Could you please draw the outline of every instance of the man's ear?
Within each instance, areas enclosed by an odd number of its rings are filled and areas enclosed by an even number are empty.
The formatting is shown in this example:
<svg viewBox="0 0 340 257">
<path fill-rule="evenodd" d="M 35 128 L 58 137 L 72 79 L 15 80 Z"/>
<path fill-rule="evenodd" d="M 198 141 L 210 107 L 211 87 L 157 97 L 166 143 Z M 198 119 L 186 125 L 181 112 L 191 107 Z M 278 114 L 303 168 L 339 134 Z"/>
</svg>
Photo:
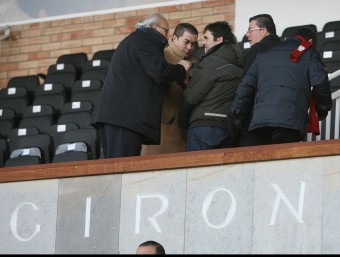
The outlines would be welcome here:
<svg viewBox="0 0 340 257">
<path fill-rule="evenodd" d="M 222 36 L 220 37 L 218 37 L 216 41 L 219 43 L 223 42 L 224 41 Z"/>
</svg>

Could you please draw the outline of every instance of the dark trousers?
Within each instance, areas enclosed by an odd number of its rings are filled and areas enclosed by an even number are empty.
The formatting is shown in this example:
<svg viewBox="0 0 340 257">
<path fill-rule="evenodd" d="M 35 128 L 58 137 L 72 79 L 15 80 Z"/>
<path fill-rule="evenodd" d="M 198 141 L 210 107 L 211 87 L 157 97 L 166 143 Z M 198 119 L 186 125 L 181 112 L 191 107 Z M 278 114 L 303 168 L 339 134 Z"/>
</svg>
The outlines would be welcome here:
<svg viewBox="0 0 340 257">
<path fill-rule="evenodd" d="M 135 156 L 139 156 L 141 152 L 142 143 L 143 137 L 139 134 L 129 129 L 122 127 L 109 124 L 102 124 L 104 125 L 99 127 L 99 134 L 103 150 L 104 158 L 124 157 Z"/>
<path fill-rule="evenodd" d="M 265 127 L 249 132 L 252 133 L 259 141 L 259 145 L 274 144 L 287 143 L 298 142 L 302 141 L 302 139 L 299 131 L 298 130 L 283 128 L 277 128 Z"/>
<path fill-rule="evenodd" d="M 253 146 L 260 145 L 262 144 L 261 140 L 252 133 L 245 129 L 241 129 L 237 131 L 238 135 L 237 134 L 238 141 L 237 139 L 238 144 L 235 146 Z"/>
</svg>

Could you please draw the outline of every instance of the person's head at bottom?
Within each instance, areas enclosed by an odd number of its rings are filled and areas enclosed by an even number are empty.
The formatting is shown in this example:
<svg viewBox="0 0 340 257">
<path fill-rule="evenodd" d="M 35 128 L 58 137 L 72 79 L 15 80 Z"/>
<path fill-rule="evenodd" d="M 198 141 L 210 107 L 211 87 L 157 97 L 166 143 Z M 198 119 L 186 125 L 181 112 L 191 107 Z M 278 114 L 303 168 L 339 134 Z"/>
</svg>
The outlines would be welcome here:
<svg viewBox="0 0 340 257">
<path fill-rule="evenodd" d="M 136 251 L 136 254 L 165 254 L 165 251 L 163 247 L 160 243 L 153 241 L 149 240 L 151 241 L 147 241 L 139 245 Z"/>
</svg>

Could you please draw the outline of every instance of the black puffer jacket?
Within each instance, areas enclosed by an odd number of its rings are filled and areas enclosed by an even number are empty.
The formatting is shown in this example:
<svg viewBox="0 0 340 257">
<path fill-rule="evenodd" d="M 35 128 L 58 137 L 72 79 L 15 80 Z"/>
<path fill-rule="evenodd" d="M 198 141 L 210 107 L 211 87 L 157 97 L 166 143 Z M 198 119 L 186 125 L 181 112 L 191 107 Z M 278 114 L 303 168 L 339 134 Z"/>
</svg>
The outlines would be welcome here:
<svg viewBox="0 0 340 257">
<path fill-rule="evenodd" d="M 298 38 L 292 37 L 273 48 L 257 55 L 255 60 L 242 80 L 238 89 L 232 108 L 232 112 L 237 118 L 242 120 L 251 112 L 253 100 L 255 96 L 253 116 L 250 124 L 249 131 L 265 127 L 273 127 L 293 129 L 300 131 L 302 137 L 305 135 L 308 118 L 308 111 L 310 99 L 311 87 L 314 87 L 317 104 L 317 110 L 327 115 L 332 106 L 330 87 L 327 72 L 321 60 L 319 52 L 313 47 L 308 49 L 295 64 L 290 58 L 291 52 L 299 46 L 300 42 Z"/>
<path fill-rule="evenodd" d="M 184 98 L 179 115 L 179 125 L 183 128 L 202 126 L 210 126 L 226 128 L 231 128 L 232 122 L 230 119 L 231 114 L 230 107 L 233 100 L 243 72 L 243 56 L 241 51 L 237 45 L 226 41 L 225 41 L 210 49 L 192 69 L 192 77 L 187 88 L 184 90 Z"/>
</svg>

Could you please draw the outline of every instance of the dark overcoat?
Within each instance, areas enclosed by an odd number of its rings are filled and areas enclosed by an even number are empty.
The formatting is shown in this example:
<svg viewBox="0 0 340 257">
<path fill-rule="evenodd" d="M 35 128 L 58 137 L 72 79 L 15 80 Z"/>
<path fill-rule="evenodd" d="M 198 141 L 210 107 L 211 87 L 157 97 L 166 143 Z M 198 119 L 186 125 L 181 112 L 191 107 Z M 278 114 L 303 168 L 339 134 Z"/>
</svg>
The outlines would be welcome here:
<svg viewBox="0 0 340 257">
<path fill-rule="evenodd" d="M 173 81 L 184 81 L 186 76 L 186 72 L 183 66 L 178 64 L 169 64 L 165 59 L 163 51 L 167 43 L 166 38 L 157 31 L 153 29 L 138 29 L 123 40 L 116 49 L 110 64 L 106 78 L 100 95 L 92 116 L 92 124 L 99 126 L 104 123 L 119 126 L 130 129 L 142 135 L 145 138 L 143 144 L 160 144 L 160 128 L 163 96 L 166 84 Z"/>
</svg>

